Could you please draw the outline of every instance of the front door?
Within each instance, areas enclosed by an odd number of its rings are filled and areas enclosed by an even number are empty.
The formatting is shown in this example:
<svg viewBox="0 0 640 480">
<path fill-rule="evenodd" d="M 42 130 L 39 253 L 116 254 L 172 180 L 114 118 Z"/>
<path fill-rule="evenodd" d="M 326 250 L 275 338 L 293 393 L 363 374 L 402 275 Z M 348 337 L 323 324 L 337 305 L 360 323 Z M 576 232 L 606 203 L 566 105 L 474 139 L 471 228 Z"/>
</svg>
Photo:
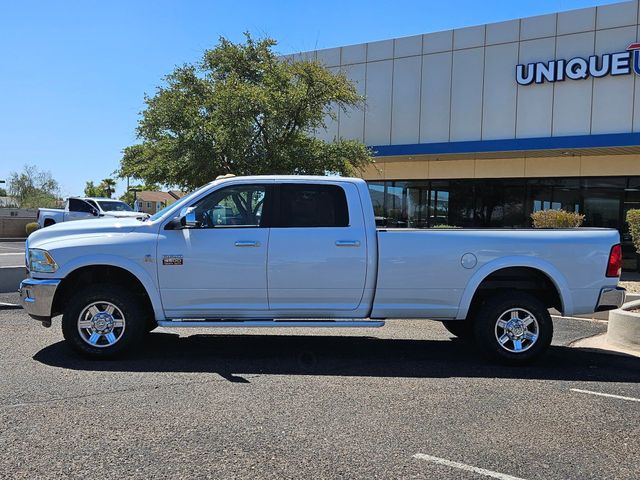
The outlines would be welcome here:
<svg viewBox="0 0 640 480">
<path fill-rule="evenodd" d="M 157 255 L 159 285 L 165 314 L 170 318 L 198 318 L 251 317 L 268 311 L 266 267 L 269 238 L 269 228 L 265 228 L 264 215 L 268 188 L 264 185 L 241 184 L 222 188 L 197 201 L 191 206 L 195 211 L 197 227 L 178 230 L 160 230 Z"/>
<path fill-rule="evenodd" d="M 268 268 L 269 302 L 271 310 L 286 316 L 311 314 L 320 315 L 341 311 L 353 311 L 360 305 L 363 295 L 367 270 L 367 248 L 362 208 L 349 211 L 347 201 L 349 197 L 349 205 L 360 205 L 359 193 L 353 184 L 334 184 L 292 183 L 280 185 L 278 199 L 275 203 L 276 213 L 270 234 Z"/>
</svg>

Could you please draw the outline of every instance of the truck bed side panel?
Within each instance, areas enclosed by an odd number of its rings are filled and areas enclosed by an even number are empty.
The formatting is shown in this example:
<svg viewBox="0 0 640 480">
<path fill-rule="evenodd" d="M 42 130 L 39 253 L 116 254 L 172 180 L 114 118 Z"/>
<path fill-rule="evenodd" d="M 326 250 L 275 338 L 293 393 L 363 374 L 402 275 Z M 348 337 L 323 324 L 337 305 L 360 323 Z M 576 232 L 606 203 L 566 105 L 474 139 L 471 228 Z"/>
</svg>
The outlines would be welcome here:
<svg viewBox="0 0 640 480">
<path fill-rule="evenodd" d="M 372 314 L 373 318 L 413 317 L 418 318 L 457 318 L 460 307 L 466 310 L 476 288 L 485 276 L 500 268 L 521 266 L 535 268 L 545 273 L 557 287 L 561 296 L 567 299 L 567 315 L 591 312 L 595 306 L 600 289 L 604 285 L 616 286 L 617 278 L 606 278 L 605 271 L 611 246 L 619 242 L 618 231 L 603 229 L 546 230 L 446 230 L 378 230 L 379 263 L 377 287 Z M 465 254 L 476 260 L 475 266 L 463 266 L 462 259 Z"/>
</svg>

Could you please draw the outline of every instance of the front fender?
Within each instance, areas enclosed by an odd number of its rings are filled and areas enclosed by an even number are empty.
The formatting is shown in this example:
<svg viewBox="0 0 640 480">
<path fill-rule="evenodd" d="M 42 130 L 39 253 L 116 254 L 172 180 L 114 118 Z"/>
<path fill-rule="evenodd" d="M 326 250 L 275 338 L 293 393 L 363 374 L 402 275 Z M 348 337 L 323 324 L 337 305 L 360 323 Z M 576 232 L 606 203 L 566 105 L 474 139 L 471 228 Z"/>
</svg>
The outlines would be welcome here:
<svg viewBox="0 0 640 480">
<path fill-rule="evenodd" d="M 482 281 L 488 277 L 492 273 L 505 268 L 518 267 L 527 267 L 535 269 L 545 274 L 551 281 L 558 291 L 562 304 L 562 310 L 564 315 L 571 315 L 573 312 L 573 304 L 568 283 L 564 276 L 557 268 L 547 261 L 536 257 L 516 256 L 509 256 L 496 259 L 482 266 L 471 278 L 467 284 L 461 299 L 456 319 L 464 319 L 467 317 L 472 300 L 474 295 Z"/>
<path fill-rule="evenodd" d="M 156 320 L 163 320 L 165 319 L 159 292 L 149 272 L 133 261 L 119 256 L 102 254 L 94 254 L 85 256 L 78 257 L 66 263 L 57 271 L 55 276 L 59 278 L 65 278 L 74 271 L 80 268 L 92 266 L 103 265 L 118 267 L 128 271 L 136 277 L 142 284 L 150 300 Z"/>
</svg>

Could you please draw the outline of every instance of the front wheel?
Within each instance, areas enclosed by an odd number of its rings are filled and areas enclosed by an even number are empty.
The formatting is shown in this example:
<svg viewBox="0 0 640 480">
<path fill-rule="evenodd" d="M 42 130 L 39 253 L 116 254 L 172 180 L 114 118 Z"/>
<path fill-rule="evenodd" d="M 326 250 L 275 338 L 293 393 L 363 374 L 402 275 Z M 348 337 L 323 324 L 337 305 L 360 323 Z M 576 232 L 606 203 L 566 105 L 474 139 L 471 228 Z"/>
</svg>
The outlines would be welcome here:
<svg viewBox="0 0 640 480">
<path fill-rule="evenodd" d="M 488 299 L 475 316 L 474 324 L 476 341 L 481 350 L 490 356 L 503 362 L 517 365 L 527 363 L 539 357 L 551 344 L 553 333 L 553 326 L 551 317 L 548 310 L 542 302 L 533 296 L 524 292 L 512 291 L 507 293 L 499 294 Z"/>
<path fill-rule="evenodd" d="M 140 341 L 147 329 L 145 319 L 144 310 L 139 299 L 133 294 L 119 286 L 104 284 L 85 288 L 72 297 L 66 306 L 62 320 L 63 337 L 73 349 L 85 356 L 97 359 L 116 357 L 124 352 Z"/>
</svg>

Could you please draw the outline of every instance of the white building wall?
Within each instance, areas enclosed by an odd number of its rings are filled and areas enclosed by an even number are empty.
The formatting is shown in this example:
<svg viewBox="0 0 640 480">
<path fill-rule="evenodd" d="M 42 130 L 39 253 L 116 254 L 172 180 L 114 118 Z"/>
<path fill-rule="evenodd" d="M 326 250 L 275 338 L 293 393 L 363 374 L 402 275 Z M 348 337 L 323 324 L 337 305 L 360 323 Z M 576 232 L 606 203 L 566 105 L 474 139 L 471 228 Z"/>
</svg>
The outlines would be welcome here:
<svg viewBox="0 0 640 480">
<path fill-rule="evenodd" d="M 640 131 L 640 81 L 634 73 L 623 76 L 518 86 L 515 77 L 516 64 L 624 51 L 630 42 L 639 40 L 638 4 L 636 0 L 628 2 L 447 31 L 335 48 L 297 54 L 294 58 L 316 58 L 329 67 L 338 68 L 356 83 L 359 92 L 367 97 L 364 111 L 340 112 L 336 121 L 327 118 L 327 131 L 317 133 L 326 140 L 338 137 L 361 139 L 368 145 L 378 145 L 579 135 Z"/>
</svg>

